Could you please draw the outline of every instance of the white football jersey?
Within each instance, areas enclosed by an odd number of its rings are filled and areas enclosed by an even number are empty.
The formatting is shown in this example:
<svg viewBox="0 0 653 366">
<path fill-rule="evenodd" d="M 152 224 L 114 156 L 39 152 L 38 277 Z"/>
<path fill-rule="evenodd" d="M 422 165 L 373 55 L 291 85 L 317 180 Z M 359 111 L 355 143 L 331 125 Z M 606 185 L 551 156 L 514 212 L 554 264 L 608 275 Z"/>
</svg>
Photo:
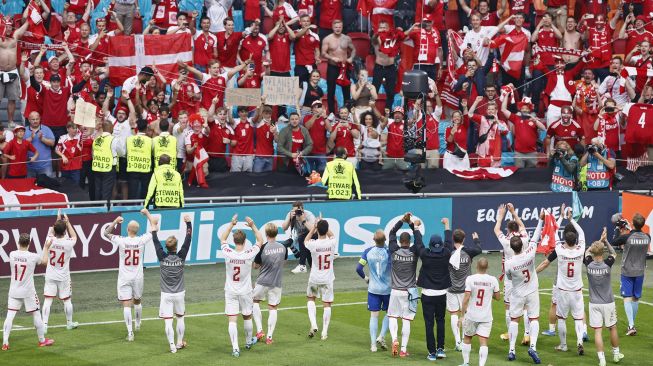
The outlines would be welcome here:
<svg viewBox="0 0 653 366">
<path fill-rule="evenodd" d="M 305 247 L 311 252 L 312 260 L 312 264 L 309 279 L 309 283 L 316 284 L 329 284 L 333 282 L 335 278 L 333 266 L 334 253 L 336 252 L 337 242 L 334 238 L 329 238 L 325 239 L 314 239 L 305 242 Z"/>
<path fill-rule="evenodd" d="M 500 290 L 497 278 L 488 274 L 475 274 L 466 278 L 465 285 L 465 292 L 470 293 L 470 297 L 465 318 L 475 322 L 488 322 L 492 321 L 492 300 L 494 293 L 498 293 Z"/>
<path fill-rule="evenodd" d="M 505 263 L 505 273 L 508 279 L 512 281 L 512 296 L 524 297 L 538 290 L 539 287 L 537 274 L 535 270 L 535 262 L 536 246 L 530 244 L 523 252 L 514 256 Z"/>
<path fill-rule="evenodd" d="M 29 297 L 35 295 L 35 290 L 33 278 L 35 267 L 40 262 L 41 256 L 35 253 L 25 251 L 15 250 L 9 254 L 9 261 L 11 268 L 11 282 L 9 292 L 9 297 L 20 299 Z"/>
<path fill-rule="evenodd" d="M 245 295 L 252 292 L 251 274 L 252 264 L 260 249 L 257 245 L 245 250 L 238 252 L 230 248 L 228 244 L 223 243 L 221 249 L 225 257 L 226 272 L 225 291 L 235 295 Z"/>
<path fill-rule="evenodd" d="M 562 290 L 569 291 L 576 291 L 583 288 L 582 271 L 584 252 L 584 248 L 578 245 L 572 248 L 567 248 L 564 244 L 560 243 L 556 246 L 555 251 L 557 256 L 558 266 L 556 287 Z"/>
<path fill-rule="evenodd" d="M 510 246 L 510 239 L 517 234 L 514 233 L 510 233 L 508 236 L 502 233 L 497 237 L 503 249 L 503 255 L 505 262 L 514 256 L 514 252 Z M 521 230 L 518 234 L 522 239 L 523 244 L 524 248 L 528 246 L 529 239 L 528 234 L 525 230 Z"/>
<path fill-rule="evenodd" d="M 69 266 L 71 255 L 76 241 L 69 237 L 58 238 L 53 237 L 51 246 L 49 250 L 47 267 L 45 277 L 46 279 L 56 281 L 61 281 L 70 277 L 70 271 Z"/>
<path fill-rule="evenodd" d="M 112 236 L 111 242 L 118 246 L 119 256 L 119 280 L 124 281 L 130 281 L 139 278 L 143 276 L 143 260 L 144 248 L 146 244 L 152 241 L 152 233 L 146 233 L 142 235 L 133 237 L 125 237 L 116 235 Z"/>
</svg>

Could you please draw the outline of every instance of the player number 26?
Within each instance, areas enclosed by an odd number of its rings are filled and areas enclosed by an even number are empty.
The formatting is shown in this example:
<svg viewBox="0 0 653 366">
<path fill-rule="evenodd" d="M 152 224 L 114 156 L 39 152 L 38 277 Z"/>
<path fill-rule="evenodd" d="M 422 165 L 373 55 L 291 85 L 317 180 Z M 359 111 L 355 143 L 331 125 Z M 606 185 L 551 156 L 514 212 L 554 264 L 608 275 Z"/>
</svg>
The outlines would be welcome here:
<svg viewBox="0 0 653 366">
<path fill-rule="evenodd" d="M 140 250 L 125 250 L 125 254 L 126 254 L 125 258 L 124 263 L 127 266 L 133 265 L 135 266 L 139 265 L 140 255 Z"/>
</svg>

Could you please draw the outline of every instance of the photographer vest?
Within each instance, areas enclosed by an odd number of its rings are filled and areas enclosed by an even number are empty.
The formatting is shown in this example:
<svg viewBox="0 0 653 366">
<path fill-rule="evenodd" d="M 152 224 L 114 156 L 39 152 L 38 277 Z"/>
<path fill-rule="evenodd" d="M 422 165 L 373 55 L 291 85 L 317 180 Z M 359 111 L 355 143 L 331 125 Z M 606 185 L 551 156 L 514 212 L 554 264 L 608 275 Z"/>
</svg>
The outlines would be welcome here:
<svg viewBox="0 0 653 366">
<path fill-rule="evenodd" d="M 612 174 L 611 170 L 606 167 L 600 160 L 592 155 L 589 155 L 587 159 L 587 187 L 589 190 L 596 189 L 600 189 L 611 188 L 611 182 Z M 607 159 L 608 157 L 608 152 L 605 148 L 601 153 L 602 156 Z"/>
<path fill-rule="evenodd" d="M 570 173 L 565 170 L 563 164 L 558 160 L 554 160 L 554 168 L 552 173 L 551 188 L 552 192 L 573 192 L 575 185 L 575 173 Z M 572 156 L 570 160 L 578 160 L 576 156 Z"/>
</svg>

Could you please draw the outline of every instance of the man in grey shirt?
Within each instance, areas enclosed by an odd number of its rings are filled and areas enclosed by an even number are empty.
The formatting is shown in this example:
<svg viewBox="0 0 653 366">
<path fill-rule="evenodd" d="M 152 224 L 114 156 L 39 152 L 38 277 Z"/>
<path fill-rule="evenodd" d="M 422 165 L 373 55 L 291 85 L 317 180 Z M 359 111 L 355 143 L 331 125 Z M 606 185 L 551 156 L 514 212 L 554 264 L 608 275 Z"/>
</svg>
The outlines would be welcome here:
<svg viewBox="0 0 653 366">
<path fill-rule="evenodd" d="M 603 345 L 602 332 L 604 326 L 610 330 L 610 338 L 612 346 L 614 362 L 619 362 L 624 356 L 619 349 L 619 341 L 617 331 L 617 315 L 611 283 L 611 268 L 615 261 L 616 253 L 614 249 L 607 241 L 607 230 L 605 227 L 602 233 L 601 240 L 593 243 L 585 252 L 584 264 L 587 266 L 587 273 L 589 288 L 589 324 L 595 331 L 595 343 L 597 350 L 597 354 L 600 362 L 599 366 L 605 366 L 606 362 Z M 608 250 L 608 256 L 604 260 L 604 251 Z"/>
<path fill-rule="evenodd" d="M 267 297 L 269 312 L 267 337 L 266 344 L 273 343 L 272 337 L 276 325 L 277 317 L 277 307 L 281 300 L 283 268 L 288 256 L 286 247 L 275 240 L 278 232 L 278 226 L 272 223 L 267 223 L 264 228 L 267 242 L 261 248 L 254 261 L 254 268 L 260 268 L 260 269 L 253 292 L 253 317 L 257 330 L 256 335 L 252 342 L 258 341 L 265 337 L 262 326 L 262 316 L 260 306 L 260 302 Z"/>
<path fill-rule="evenodd" d="M 451 280 L 451 286 L 448 290 L 446 297 L 447 301 L 447 309 L 450 313 L 451 317 L 451 326 L 455 339 L 455 347 L 456 351 L 462 350 L 460 330 L 458 320 L 461 313 L 465 289 L 466 278 L 471 275 L 472 260 L 476 256 L 482 253 L 478 234 L 474 232 L 472 236 L 475 246 L 471 248 L 464 247 L 465 233 L 462 229 L 457 229 L 453 231 L 454 251 L 450 258 L 448 267 Z"/>
<path fill-rule="evenodd" d="M 290 272 L 294 274 L 306 273 L 307 269 L 306 265 L 312 262 L 310 251 L 305 248 L 304 243 L 307 235 L 309 231 L 315 223 L 315 216 L 311 213 L 304 210 L 303 204 L 300 200 L 293 203 L 291 210 L 288 213 L 282 225 L 282 230 L 287 231 L 290 227 L 291 233 L 291 237 L 298 246 L 298 249 L 292 248 L 294 254 L 299 260 L 298 265 Z"/>
<path fill-rule="evenodd" d="M 192 233 L 192 224 L 189 216 L 185 215 L 183 219 L 186 224 L 186 236 L 181 249 L 177 251 L 178 240 L 173 236 L 168 237 L 165 242 L 166 250 L 165 252 L 157 236 L 158 226 L 158 220 L 150 220 L 155 223 L 152 229 L 152 239 L 160 265 L 160 274 L 161 300 L 160 304 L 159 317 L 163 318 L 165 322 L 165 331 L 169 344 L 172 353 L 176 353 L 178 349 L 184 348 L 187 344 L 184 340 L 185 324 L 184 316 L 185 314 L 185 294 L 184 269 L 186 257 L 191 243 Z M 177 342 L 176 345 L 174 339 L 175 333 L 173 327 L 173 313 L 177 318 Z M 145 214 L 150 218 L 149 211 Z"/>
<path fill-rule="evenodd" d="M 389 328 L 392 339 L 392 356 L 408 357 L 407 344 L 409 339 L 411 322 L 414 318 L 417 307 L 416 269 L 420 251 L 423 247 L 422 234 L 417 228 L 422 224 L 420 220 L 411 221 L 411 213 L 406 213 L 401 220 L 397 222 L 391 230 L 389 236 L 389 247 L 392 261 L 391 284 L 391 292 L 387 314 L 389 319 Z M 402 227 L 404 223 L 408 224 L 413 233 L 414 243 L 411 247 L 411 236 L 407 233 L 402 233 L 397 244 L 397 231 Z M 402 332 L 401 351 L 399 351 L 399 344 L 397 336 L 398 330 L 398 318 L 402 318 Z"/>
<path fill-rule="evenodd" d="M 645 218 L 638 213 L 633 216 L 633 230 L 629 233 L 616 238 L 613 245 L 623 247 L 623 253 L 621 273 L 621 295 L 623 298 L 625 311 L 628 321 L 628 329 L 626 335 L 631 336 L 636 335 L 635 320 L 638 310 L 639 300 L 642 295 L 642 291 L 646 266 L 646 258 L 651 239 L 647 233 L 642 232 L 642 229 L 645 224 Z"/>
</svg>

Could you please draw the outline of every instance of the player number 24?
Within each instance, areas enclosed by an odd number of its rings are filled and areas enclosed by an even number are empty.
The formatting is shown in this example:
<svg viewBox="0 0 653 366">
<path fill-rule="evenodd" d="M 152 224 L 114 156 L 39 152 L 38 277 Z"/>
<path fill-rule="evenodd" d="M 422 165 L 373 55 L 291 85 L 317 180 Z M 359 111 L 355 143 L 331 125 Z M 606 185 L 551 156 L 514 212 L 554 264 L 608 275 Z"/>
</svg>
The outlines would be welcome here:
<svg viewBox="0 0 653 366">
<path fill-rule="evenodd" d="M 62 252 L 58 259 L 55 260 L 56 256 L 57 253 L 54 251 L 50 251 L 50 265 L 54 267 L 57 263 L 61 267 L 63 267 L 65 263 L 64 253 Z"/>
<path fill-rule="evenodd" d="M 140 255 L 140 250 L 135 249 L 137 250 L 125 250 L 126 258 L 125 256 L 124 264 L 128 266 L 132 265 L 136 266 L 139 265 Z"/>
</svg>

